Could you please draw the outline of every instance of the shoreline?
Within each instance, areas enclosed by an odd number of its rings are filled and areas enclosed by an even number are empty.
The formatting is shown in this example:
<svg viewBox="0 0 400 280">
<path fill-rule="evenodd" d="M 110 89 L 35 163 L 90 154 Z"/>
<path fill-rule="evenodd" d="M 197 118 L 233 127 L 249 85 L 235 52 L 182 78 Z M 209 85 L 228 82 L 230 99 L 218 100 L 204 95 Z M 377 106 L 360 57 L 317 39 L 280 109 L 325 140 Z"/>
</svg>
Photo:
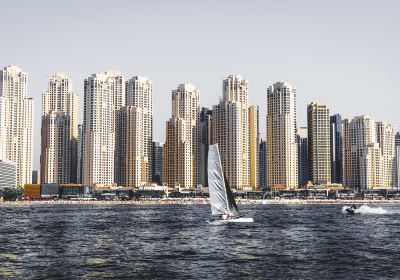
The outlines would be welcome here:
<svg viewBox="0 0 400 280">
<path fill-rule="evenodd" d="M 158 199 L 152 200 L 147 200 L 111 201 L 101 200 L 44 200 L 22 201 L 0 201 L 0 206 L 24 206 L 47 205 L 190 205 L 199 204 L 205 205 L 209 204 L 208 199 Z M 238 205 L 341 205 L 358 204 L 356 205 L 365 204 L 377 204 L 398 205 L 400 204 L 400 200 L 339 200 L 317 199 L 307 199 L 303 200 L 297 199 L 275 199 L 263 200 L 241 199 L 236 201 Z"/>
</svg>

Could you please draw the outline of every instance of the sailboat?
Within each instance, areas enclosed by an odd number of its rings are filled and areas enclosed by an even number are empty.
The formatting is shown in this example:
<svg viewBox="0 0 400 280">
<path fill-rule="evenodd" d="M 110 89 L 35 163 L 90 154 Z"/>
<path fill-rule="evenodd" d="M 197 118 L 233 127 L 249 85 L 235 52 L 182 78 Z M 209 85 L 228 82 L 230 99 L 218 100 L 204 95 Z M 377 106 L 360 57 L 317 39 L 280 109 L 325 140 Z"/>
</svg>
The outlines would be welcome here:
<svg viewBox="0 0 400 280">
<path fill-rule="evenodd" d="M 211 210 L 213 218 L 207 222 L 211 224 L 232 223 L 253 222 L 253 218 L 247 218 L 240 214 L 232 192 L 222 170 L 222 166 L 218 146 L 219 144 L 209 145 L 208 160 L 208 180 Z"/>
</svg>

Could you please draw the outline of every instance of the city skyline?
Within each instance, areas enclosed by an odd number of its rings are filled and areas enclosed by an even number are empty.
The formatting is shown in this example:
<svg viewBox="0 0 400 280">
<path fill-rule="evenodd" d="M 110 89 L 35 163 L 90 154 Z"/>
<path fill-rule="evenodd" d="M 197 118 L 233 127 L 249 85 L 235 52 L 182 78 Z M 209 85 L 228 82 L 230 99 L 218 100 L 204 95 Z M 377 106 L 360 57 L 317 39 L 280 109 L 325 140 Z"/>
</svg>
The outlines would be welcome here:
<svg viewBox="0 0 400 280">
<path fill-rule="evenodd" d="M 186 3 L 182 1 L 134 3 L 120 2 L 111 7 L 103 2 L 86 2 L 70 1 L 62 14 L 50 13 L 47 5 L 8 3 L 2 6 L 0 13 L 3 19 L 24 31 L 22 36 L 16 36 L 12 29 L 4 30 L 2 36 L 4 44 L 0 44 L 0 61 L 2 66 L 16 65 L 28 73 L 28 96 L 35 99 L 34 128 L 40 128 L 40 94 L 46 90 L 49 77 L 55 73 L 66 72 L 74 82 L 74 89 L 78 92 L 79 108 L 79 123 L 83 122 L 83 80 L 91 74 L 118 68 L 126 78 L 138 75 L 146 76 L 154 82 L 154 139 L 164 142 L 164 122 L 169 116 L 170 90 L 180 83 L 191 82 L 203 93 L 199 105 L 210 108 L 220 99 L 221 81 L 229 74 L 242 74 L 249 82 L 249 103 L 260 106 L 260 134 L 265 135 L 265 99 L 267 87 L 277 81 L 285 81 L 296 86 L 298 93 L 298 127 L 306 125 L 306 105 L 316 99 L 330 105 L 332 114 L 340 113 L 344 118 L 366 114 L 399 127 L 400 117 L 394 113 L 400 97 L 393 91 L 391 85 L 396 83 L 398 74 L 400 40 L 395 36 L 399 22 L 396 12 L 400 4 L 394 1 L 386 4 L 357 2 L 345 3 L 320 3 L 316 1 L 267 3 L 256 0 L 246 4 L 246 9 L 237 1 L 229 4 L 223 1 L 216 3 L 204 1 L 200 3 Z M 35 170 L 39 170 L 40 136 L 35 132 L 33 165 Z M 101 40 L 106 33 L 113 33 L 115 38 L 123 38 L 124 44 Z M 97 15 L 89 20 L 82 11 L 95 10 Z M 194 11 L 204 15 L 207 20 L 193 19 Z M 133 9 L 147 11 L 131 17 L 129 12 Z M 190 67 L 179 67 L 176 61 L 187 61 Z M 243 38 L 230 45 L 229 38 Z M 192 44 L 183 44 L 181 39 L 196 42 Z M 114 55 L 105 55 L 109 50 L 114 50 Z M 285 22 L 279 21 L 283 17 L 288 18 Z M 280 43 L 271 42 L 277 37 Z M 88 35 L 87 30 L 92 30 L 92 35 Z M 125 36 L 134 32 L 136 36 Z M 180 17 L 170 17 L 178 13 Z M 37 21 L 33 16 L 42 19 Z M 380 99 L 375 98 L 379 93 Z"/>
</svg>

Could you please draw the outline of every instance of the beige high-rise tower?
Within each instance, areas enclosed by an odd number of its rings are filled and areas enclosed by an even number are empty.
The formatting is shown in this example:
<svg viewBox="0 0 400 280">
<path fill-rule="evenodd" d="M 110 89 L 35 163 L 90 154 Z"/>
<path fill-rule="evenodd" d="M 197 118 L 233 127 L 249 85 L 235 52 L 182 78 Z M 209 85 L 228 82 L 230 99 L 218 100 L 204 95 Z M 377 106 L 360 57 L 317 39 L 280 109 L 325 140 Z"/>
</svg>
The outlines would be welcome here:
<svg viewBox="0 0 400 280">
<path fill-rule="evenodd" d="M 32 181 L 32 164 L 33 158 L 32 154 L 33 138 L 33 99 L 27 97 L 27 74 L 19 68 L 15 66 L 6 66 L 0 73 L 0 96 L 1 100 L 0 113 L 0 126 L 2 142 L 1 140 L 0 157 L 3 159 L 16 164 L 16 182 L 17 186 L 22 186 Z"/>
<path fill-rule="evenodd" d="M 64 112 L 56 110 L 57 111 L 51 111 L 42 116 L 41 137 L 41 174 L 40 176 L 43 183 L 59 183 L 63 184 L 67 183 L 71 183 L 72 147 L 70 132 L 71 134 L 70 116 Z"/>
<path fill-rule="evenodd" d="M 250 149 L 249 155 L 250 185 L 253 188 L 259 188 L 259 174 L 260 170 L 259 165 L 260 141 L 259 124 L 259 107 L 254 105 L 249 107 L 249 151 Z"/>
<path fill-rule="evenodd" d="M 125 84 L 124 79 L 119 71 L 112 70 L 102 73 L 95 74 L 85 79 L 84 86 L 84 113 L 83 136 L 83 184 L 90 187 L 103 186 L 109 186 L 113 184 L 114 180 L 114 163 L 115 141 L 115 119 L 116 111 L 125 105 Z"/>
<path fill-rule="evenodd" d="M 77 148 L 78 126 L 78 95 L 73 89 L 73 85 L 71 80 L 66 73 L 57 73 L 51 77 L 48 86 L 48 90 L 42 94 L 42 119 L 41 152 L 41 174 L 42 182 L 47 183 L 77 183 Z"/>
<path fill-rule="evenodd" d="M 376 126 L 377 142 L 380 148 L 383 161 L 382 184 L 383 188 L 393 188 L 393 172 L 394 168 L 395 148 L 395 129 L 393 125 L 388 123 L 382 122 L 376 122 Z"/>
<path fill-rule="evenodd" d="M 331 183 L 331 172 L 330 149 L 330 118 L 329 109 L 327 105 L 317 102 L 313 102 L 307 106 L 308 134 L 308 154 L 310 179 L 314 185 L 325 185 Z"/>
<path fill-rule="evenodd" d="M 389 178 L 392 171 L 388 165 L 392 165 L 392 155 L 394 147 L 394 129 L 390 124 L 376 123 L 374 119 L 368 116 L 359 116 L 352 119 L 345 119 L 343 122 L 343 141 L 344 179 L 344 186 L 358 190 L 381 188 L 390 188 L 392 183 Z"/>
<path fill-rule="evenodd" d="M 279 187 L 294 188 L 298 187 L 298 164 L 296 136 L 297 131 L 296 114 L 296 88 L 288 83 L 282 82 L 278 82 L 271 86 L 267 90 L 267 184 L 269 188 Z"/>
<path fill-rule="evenodd" d="M 177 89 L 172 91 L 172 117 L 166 122 L 166 141 L 163 147 L 163 180 L 168 186 L 172 187 L 179 186 L 183 188 L 191 188 L 196 187 L 199 183 L 199 130 L 200 108 L 199 103 L 200 93 L 194 85 L 186 83 L 179 85 Z"/>
<path fill-rule="evenodd" d="M 152 101 L 153 85 L 152 81 L 147 78 L 136 76 L 126 82 L 126 92 L 127 106 L 117 111 L 116 124 L 116 138 L 115 161 L 115 182 L 119 185 L 130 187 L 138 187 L 144 183 L 150 183 L 152 179 L 151 167 L 152 157 L 152 125 L 153 121 L 152 110 Z"/>
<path fill-rule="evenodd" d="M 251 185 L 250 158 L 250 131 L 248 97 L 248 81 L 239 75 L 230 75 L 223 82 L 223 100 L 217 105 L 213 106 L 213 142 L 218 143 L 223 171 L 231 187 L 239 189 L 251 187 L 257 187 L 257 180 L 254 176 L 258 171 L 258 161 L 254 157 L 253 176 L 253 185 Z M 255 107 L 252 110 L 252 140 L 257 141 L 255 138 L 258 128 L 258 113 Z M 254 152 L 258 154 L 257 149 L 254 145 Z"/>
</svg>

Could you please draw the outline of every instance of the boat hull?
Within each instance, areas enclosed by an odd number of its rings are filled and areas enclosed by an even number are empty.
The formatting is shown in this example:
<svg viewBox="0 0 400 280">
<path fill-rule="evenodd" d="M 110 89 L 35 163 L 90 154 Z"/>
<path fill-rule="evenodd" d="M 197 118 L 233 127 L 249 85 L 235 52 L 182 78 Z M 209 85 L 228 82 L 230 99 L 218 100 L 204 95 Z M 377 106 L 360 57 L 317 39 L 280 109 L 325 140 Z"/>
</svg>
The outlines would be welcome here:
<svg viewBox="0 0 400 280">
<path fill-rule="evenodd" d="M 221 225 L 231 223 L 253 223 L 254 221 L 254 219 L 253 218 L 239 217 L 240 218 L 235 218 L 224 220 L 220 219 L 216 220 L 210 220 L 209 219 L 208 224 L 213 225 Z"/>
</svg>

